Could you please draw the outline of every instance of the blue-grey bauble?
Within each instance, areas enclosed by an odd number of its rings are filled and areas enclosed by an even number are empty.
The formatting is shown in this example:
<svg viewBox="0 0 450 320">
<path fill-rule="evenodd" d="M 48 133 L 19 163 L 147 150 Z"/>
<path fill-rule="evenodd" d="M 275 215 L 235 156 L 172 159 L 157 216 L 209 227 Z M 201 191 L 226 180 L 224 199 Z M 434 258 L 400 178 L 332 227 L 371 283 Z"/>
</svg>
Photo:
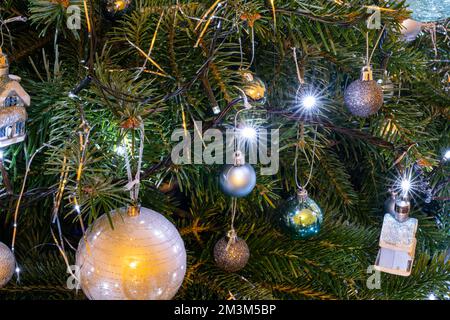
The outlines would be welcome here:
<svg viewBox="0 0 450 320">
<path fill-rule="evenodd" d="M 372 80 L 356 80 L 351 83 L 346 89 L 344 93 L 344 102 L 349 111 L 355 116 L 366 117 L 376 113 L 380 109 L 383 104 L 383 92 L 382 88 L 376 81 Z"/>
<path fill-rule="evenodd" d="M 237 166 L 233 165 L 226 165 L 223 169 L 220 175 L 219 180 L 219 184 L 222 191 L 226 194 L 232 197 L 244 197 L 251 193 L 254 188 L 256 184 L 256 174 L 254 168 L 249 164 L 246 164 Z"/>
</svg>

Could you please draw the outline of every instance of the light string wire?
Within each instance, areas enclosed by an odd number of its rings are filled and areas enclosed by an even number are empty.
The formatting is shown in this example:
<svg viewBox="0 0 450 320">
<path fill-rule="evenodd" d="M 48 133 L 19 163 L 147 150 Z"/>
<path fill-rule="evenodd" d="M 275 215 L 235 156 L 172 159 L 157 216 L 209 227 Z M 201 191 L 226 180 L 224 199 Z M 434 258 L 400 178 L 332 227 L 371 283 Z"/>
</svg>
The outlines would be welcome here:
<svg viewBox="0 0 450 320">
<path fill-rule="evenodd" d="M 90 136 L 91 128 L 86 121 L 81 107 L 80 108 L 80 112 L 82 121 L 79 127 L 81 130 L 78 132 L 80 148 L 80 154 L 78 166 L 76 173 L 76 178 L 74 192 L 71 197 L 74 204 L 75 211 L 77 215 L 83 234 L 84 238 L 86 242 L 85 233 L 85 228 L 83 220 L 81 214 L 80 204 L 77 197 L 77 191 L 81 198 L 81 180 L 87 155 L 87 149 L 90 142 Z"/>
<path fill-rule="evenodd" d="M 81 180 L 87 156 L 87 151 L 90 140 L 90 134 L 92 129 L 86 120 L 83 109 L 79 103 L 79 110 L 81 119 L 81 123 L 78 128 L 79 129 L 78 133 L 80 153 L 78 160 L 78 166 L 76 170 L 76 175 L 74 191 L 69 197 L 69 201 L 73 203 L 75 213 L 79 221 L 83 236 L 82 237 L 85 243 L 88 253 L 90 253 L 90 247 L 86 235 L 86 230 L 81 212 L 80 203 L 78 200 L 77 191 L 81 198 Z M 65 240 L 62 233 L 59 216 L 59 209 L 67 182 L 67 179 L 70 169 L 67 163 L 67 157 L 64 156 L 62 169 L 61 170 L 59 187 L 57 192 L 52 221 L 57 226 L 58 238 L 56 235 L 52 227 L 50 229 L 52 237 L 67 267 L 67 272 L 80 284 L 80 279 L 73 271 L 69 262 L 69 259 L 66 253 L 64 242 Z"/>
<path fill-rule="evenodd" d="M 16 251 L 15 248 L 17 233 L 19 213 L 21 202 L 22 201 L 28 176 L 30 171 L 32 162 L 37 154 L 46 147 L 52 147 L 48 144 L 44 144 L 36 150 L 31 156 L 27 162 L 26 169 L 19 196 L 17 202 L 16 200 L 16 205 L 14 213 L 13 224 L 13 232 L 11 244 L 11 250 L 15 256 Z M 17 281 L 20 281 L 20 275 L 19 277 L 20 268 L 16 259 L 16 267 Z"/>
<path fill-rule="evenodd" d="M 68 180 L 68 175 L 70 170 L 67 161 L 67 156 L 65 155 L 63 159 L 63 164 L 61 169 L 60 178 L 58 189 L 54 199 L 54 206 L 51 224 L 56 224 L 57 228 L 58 235 L 56 235 L 52 227 L 50 229 L 52 238 L 67 267 L 67 272 L 80 284 L 80 280 L 77 274 L 73 272 L 67 255 L 65 249 L 65 240 L 63 236 L 59 216 L 59 210 Z"/>
<path fill-rule="evenodd" d="M 314 125 L 314 133 L 312 155 L 312 159 L 307 163 L 310 163 L 310 169 L 306 183 L 303 185 L 300 184 L 298 177 L 298 164 L 300 141 L 304 139 L 304 124 L 301 120 L 297 129 L 296 144 L 294 162 L 294 176 L 296 185 L 299 190 L 306 190 L 306 188 L 310 182 L 312 175 L 316 153 L 316 145 L 317 137 L 318 125 Z M 302 85 L 306 84 L 305 83 L 304 79 L 301 74 L 299 65 L 296 51 L 297 49 L 293 46 L 293 54 L 298 80 L 300 84 L 297 93 Z M 302 149 L 306 159 L 308 159 L 304 146 Z M 296 98 L 298 99 L 298 94 L 296 94 Z"/>
<path fill-rule="evenodd" d="M 296 185 L 299 190 L 306 190 L 306 188 L 310 182 L 312 175 L 316 153 L 317 137 L 317 133 L 318 129 L 317 124 L 314 128 L 314 133 L 313 144 L 312 155 L 310 160 L 307 161 L 310 163 L 310 169 L 306 183 L 302 186 L 299 182 L 298 175 L 298 165 L 299 151 L 299 147 L 300 141 L 304 139 L 304 123 L 301 121 L 297 130 L 297 137 L 295 153 L 294 162 L 294 173 L 295 181 Z M 302 150 L 304 154 L 306 159 L 309 159 L 303 146 Z"/>
</svg>

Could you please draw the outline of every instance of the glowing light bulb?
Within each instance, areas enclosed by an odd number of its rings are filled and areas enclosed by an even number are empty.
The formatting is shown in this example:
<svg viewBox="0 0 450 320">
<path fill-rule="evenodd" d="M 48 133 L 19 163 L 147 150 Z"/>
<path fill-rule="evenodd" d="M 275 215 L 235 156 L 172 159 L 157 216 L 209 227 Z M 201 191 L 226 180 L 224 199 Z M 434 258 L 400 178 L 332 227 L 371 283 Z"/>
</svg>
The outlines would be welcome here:
<svg viewBox="0 0 450 320">
<path fill-rule="evenodd" d="M 132 261 L 129 265 L 130 268 L 135 269 L 137 268 L 138 263 L 136 261 Z"/>
<path fill-rule="evenodd" d="M 78 212 L 76 213 L 80 213 L 80 206 L 79 205 L 75 205 L 74 209 Z"/>
<path fill-rule="evenodd" d="M 15 271 L 18 275 L 19 274 L 21 270 L 18 266 L 17 268 L 16 266 Z"/>
<path fill-rule="evenodd" d="M 446 161 L 450 159 L 450 149 L 446 151 L 444 155 L 444 160 Z M 0 158 L 1 160 L 1 155 Z"/>
<path fill-rule="evenodd" d="M 403 178 L 401 182 L 401 186 L 402 192 L 405 196 L 410 190 L 411 188 L 411 183 L 410 179 L 406 178 Z"/>
<path fill-rule="evenodd" d="M 245 126 L 240 130 L 240 134 L 243 138 L 247 140 L 252 141 L 256 140 L 257 136 L 257 132 L 256 129 L 250 126 Z"/>
<path fill-rule="evenodd" d="M 127 153 L 126 152 L 125 146 L 121 145 L 116 148 L 116 153 L 121 156 L 123 156 Z"/>
<path fill-rule="evenodd" d="M 437 300 L 437 297 L 432 293 L 431 292 L 428 296 L 428 300 Z"/>
<path fill-rule="evenodd" d="M 302 103 L 303 107 L 310 110 L 316 106 L 316 98 L 312 95 L 307 95 L 302 99 Z"/>
</svg>

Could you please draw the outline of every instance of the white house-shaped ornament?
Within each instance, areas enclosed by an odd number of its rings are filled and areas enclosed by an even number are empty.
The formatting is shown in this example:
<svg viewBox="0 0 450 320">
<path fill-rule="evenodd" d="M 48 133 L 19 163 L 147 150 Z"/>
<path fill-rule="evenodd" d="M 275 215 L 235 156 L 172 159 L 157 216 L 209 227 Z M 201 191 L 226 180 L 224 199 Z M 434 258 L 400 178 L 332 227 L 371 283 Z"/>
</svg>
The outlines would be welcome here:
<svg viewBox="0 0 450 320">
<path fill-rule="evenodd" d="M 0 148 L 24 141 L 26 135 L 25 128 L 25 124 L 28 117 L 26 111 L 26 107 L 30 106 L 30 97 L 20 84 L 20 77 L 9 74 L 9 66 L 7 56 L 0 51 Z"/>
<path fill-rule="evenodd" d="M 379 244 L 380 248 L 374 267 L 377 270 L 395 275 L 408 276 L 411 274 L 415 253 L 417 240 L 416 239 L 416 234 L 418 227 L 418 220 L 409 216 L 410 202 L 400 199 L 396 201 L 394 216 L 390 213 L 385 214 L 382 227 Z"/>
</svg>

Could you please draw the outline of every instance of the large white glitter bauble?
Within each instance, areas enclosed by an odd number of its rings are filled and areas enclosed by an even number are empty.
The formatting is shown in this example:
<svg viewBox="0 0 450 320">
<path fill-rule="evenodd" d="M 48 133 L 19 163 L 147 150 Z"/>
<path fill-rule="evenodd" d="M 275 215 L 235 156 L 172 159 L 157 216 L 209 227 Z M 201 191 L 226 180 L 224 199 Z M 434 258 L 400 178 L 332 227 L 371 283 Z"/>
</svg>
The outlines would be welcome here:
<svg viewBox="0 0 450 320">
<path fill-rule="evenodd" d="M 0 288 L 4 286 L 9 282 L 12 277 L 14 273 L 15 268 L 15 264 L 16 264 L 14 255 L 8 246 L 7 246 L 1 242 L 0 243 Z"/>
<path fill-rule="evenodd" d="M 86 234 L 86 239 L 81 238 L 77 252 L 76 263 L 80 268 L 80 283 L 83 291 L 90 300 L 167 300 L 173 298 L 182 284 L 186 270 L 186 253 L 183 240 L 174 225 L 162 215 L 152 210 L 145 208 L 140 208 L 140 214 L 133 216 L 127 215 L 127 209 L 121 209 L 110 212 L 110 217 L 114 230 L 106 214 L 97 219 L 90 230 Z"/>
<path fill-rule="evenodd" d="M 407 19 L 402 22 L 400 31 L 402 35 L 404 41 L 409 42 L 415 40 L 420 33 L 422 29 L 422 23 L 414 20 L 412 19 Z"/>
</svg>

